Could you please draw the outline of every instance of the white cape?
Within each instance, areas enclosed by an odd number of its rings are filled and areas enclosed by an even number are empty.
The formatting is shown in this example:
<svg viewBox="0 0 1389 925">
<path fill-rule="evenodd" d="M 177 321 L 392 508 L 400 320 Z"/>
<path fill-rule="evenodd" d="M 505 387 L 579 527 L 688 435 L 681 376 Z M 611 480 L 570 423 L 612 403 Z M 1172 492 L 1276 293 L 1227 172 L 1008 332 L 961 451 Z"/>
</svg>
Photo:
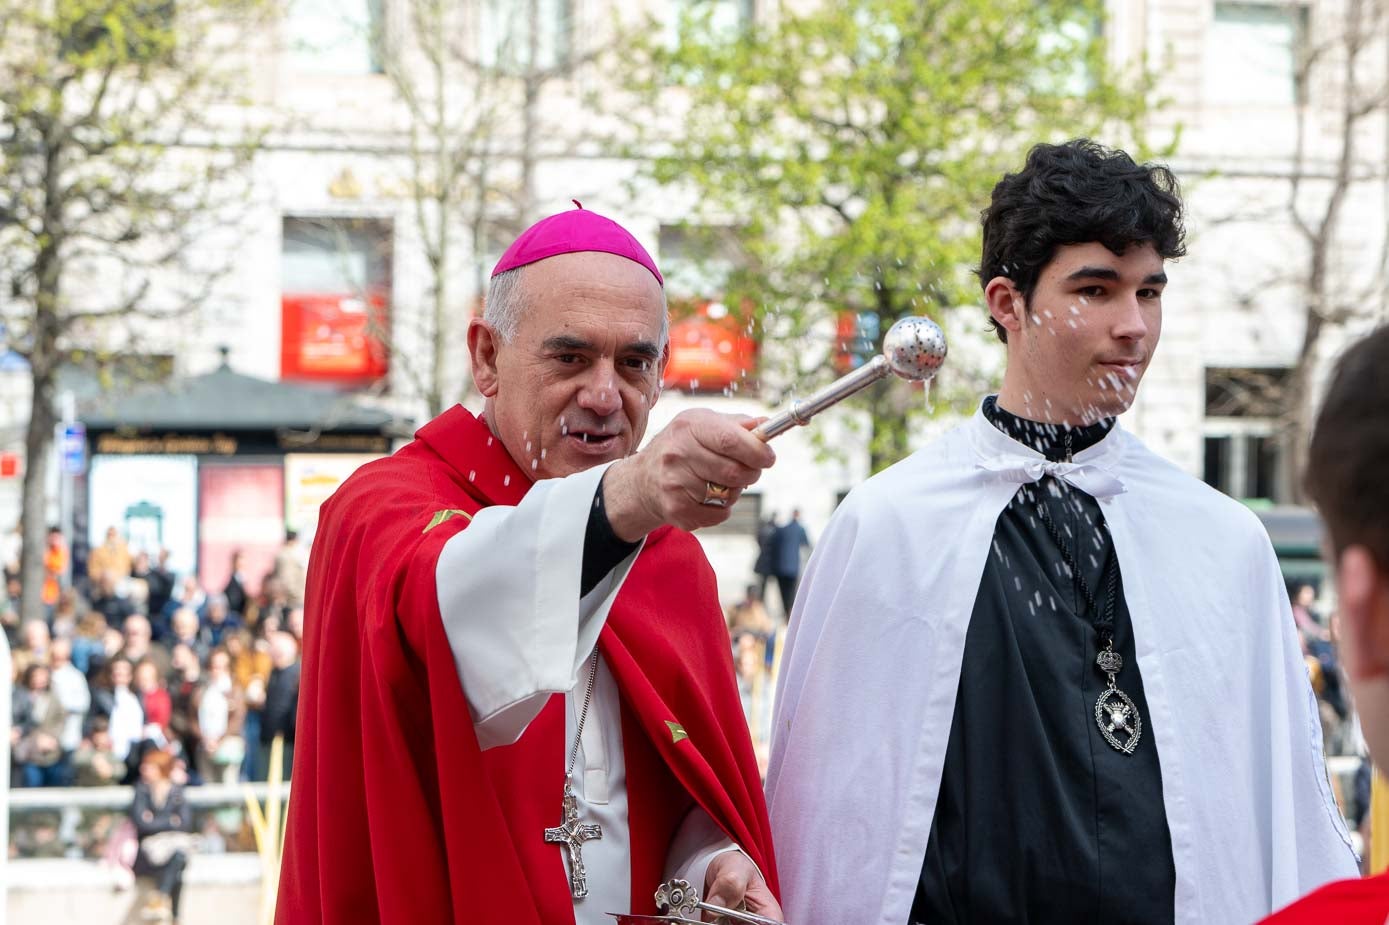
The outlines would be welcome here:
<svg viewBox="0 0 1389 925">
<path fill-rule="evenodd" d="M 977 413 L 969 422 L 857 488 L 843 503 L 818 543 L 799 592 L 779 679 L 767 791 L 787 922 L 907 925 L 933 818 L 959 679 L 966 631 L 999 515 L 1023 481 L 1040 475 L 1042 456 L 1012 440 Z M 1151 453 L 1138 439 L 1117 426 L 1103 440 L 1074 457 L 1090 477 L 1121 479 L 1124 492 L 1101 502 L 1119 560 L 1161 771 L 1175 866 L 1175 917 L 1178 924 L 1252 922 L 1329 880 L 1357 875 L 1356 859 L 1329 785 L 1320 749 L 1320 724 L 1275 555 L 1255 515 Z"/>
</svg>

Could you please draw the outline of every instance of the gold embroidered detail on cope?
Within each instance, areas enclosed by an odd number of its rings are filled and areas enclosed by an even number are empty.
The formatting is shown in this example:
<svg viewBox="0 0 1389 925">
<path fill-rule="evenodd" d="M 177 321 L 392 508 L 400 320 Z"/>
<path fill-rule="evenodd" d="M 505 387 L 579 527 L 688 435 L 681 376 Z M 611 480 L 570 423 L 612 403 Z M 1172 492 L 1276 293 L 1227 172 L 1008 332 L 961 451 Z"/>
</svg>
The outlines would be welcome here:
<svg viewBox="0 0 1389 925">
<path fill-rule="evenodd" d="M 426 533 L 435 527 L 455 517 L 460 516 L 467 518 L 468 522 L 472 520 L 472 515 L 466 511 L 458 509 L 446 509 L 435 512 L 429 522 L 421 532 Z"/>
</svg>

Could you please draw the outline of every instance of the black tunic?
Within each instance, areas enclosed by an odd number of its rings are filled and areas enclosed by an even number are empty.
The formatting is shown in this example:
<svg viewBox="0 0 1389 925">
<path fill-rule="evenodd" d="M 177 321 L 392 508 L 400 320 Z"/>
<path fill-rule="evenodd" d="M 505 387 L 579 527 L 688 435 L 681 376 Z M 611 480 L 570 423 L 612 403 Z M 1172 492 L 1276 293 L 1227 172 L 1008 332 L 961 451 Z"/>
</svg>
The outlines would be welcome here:
<svg viewBox="0 0 1389 925">
<path fill-rule="evenodd" d="M 1108 744 L 1095 723 L 1093 706 L 1108 684 L 1094 662 L 1099 649 L 1095 620 L 1061 560 L 1057 544 L 1037 515 L 1036 504 L 1043 503 L 1079 565 L 1100 610 L 1106 605 L 1105 565 L 1115 552 L 1098 501 L 1049 476 L 1034 485 L 1024 485 L 999 517 L 966 637 L 961 676 L 934 817 L 910 923 L 945 923 L 1172 923 L 1174 870 L 1157 753 L 1120 579 L 1114 615 L 1114 647 L 1125 660 L 1116 683 L 1136 703 L 1144 726 L 1134 755 L 1124 755 Z M 1099 441 L 1113 425 L 1112 419 L 1084 428 L 1065 429 L 1032 423 L 1002 411 L 990 397 L 984 413 L 998 428 L 1058 461 L 1078 451 Z"/>
</svg>

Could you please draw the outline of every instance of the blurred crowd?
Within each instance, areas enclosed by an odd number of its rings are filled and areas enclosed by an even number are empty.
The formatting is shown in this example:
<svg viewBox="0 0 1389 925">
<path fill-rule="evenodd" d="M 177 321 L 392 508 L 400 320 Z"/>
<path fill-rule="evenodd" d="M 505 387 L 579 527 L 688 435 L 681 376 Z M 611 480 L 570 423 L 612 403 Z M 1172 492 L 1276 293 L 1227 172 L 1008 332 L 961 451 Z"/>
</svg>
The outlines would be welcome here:
<svg viewBox="0 0 1389 925">
<path fill-rule="evenodd" d="M 13 787 L 94 786 L 137 783 L 143 760 L 152 753 L 169 756 L 171 779 L 187 784 L 265 779 L 270 745 L 278 735 L 285 740 L 285 776 L 292 764 L 307 551 L 290 531 L 268 575 L 246 576 L 241 553 L 233 553 L 229 580 L 221 588 L 206 588 L 197 574 L 176 574 L 168 568 L 168 550 L 132 550 L 114 526 L 76 574 L 60 531 L 50 530 L 45 548 L 44 618 L 20 622 L 17 533 L 2 550 L 7 591 L 0 616 L 13 656 L 11 778 Z"/>
</svg>

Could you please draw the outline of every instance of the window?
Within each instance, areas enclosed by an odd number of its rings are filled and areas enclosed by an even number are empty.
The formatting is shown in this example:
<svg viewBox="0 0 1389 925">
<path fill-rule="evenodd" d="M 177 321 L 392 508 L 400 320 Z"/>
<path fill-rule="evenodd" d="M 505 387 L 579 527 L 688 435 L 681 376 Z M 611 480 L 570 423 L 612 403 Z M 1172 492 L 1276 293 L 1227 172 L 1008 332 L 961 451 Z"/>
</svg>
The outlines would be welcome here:
<svg viewBox="0 0 1389 925">
<path fill-rule="evenodd" d="M 389 315 L 391 248 L 391 223 L 379 220 L 332 218 L 285 218 L 282 251 L 282 297 L 281 378 L 324 381 L 350 387 L 366 387 L 385 377 L 388 368 L 386 346 Z"/>
<path fill-rule="evenodd" d="M 1279 2 L 1221 2 L 1217 0 L 1210 29 L 1207 35 L 1204 71 L 1205 102 L 1218 105 L 1248 105 L 1289 106 L 1303 102 L 1304 89 L 1299 82 L 1299 60 L 1307 34 L 1308 12 L 1306 6 Z"/>
<path fill-rule="evenodd" d="M 331 75 L 372 74 L 382 72 L 381 47 L 381 0 L 289 0 L 285 22 L 285 39 L 294 69 L 300 72 Z"/>
<path fill-rule="evenodd" d="M 1290 373 L 1287 367 L 1251 368 L 1222 367 L 1206 369 L 1206 412 L 1204 446 L 1203 481 L 1235 498 L 1281 501 L 1281 445 L 1278 437 Z"/>
<path fill-rule="evenodd" d="M 1039 89 L 1064 96 L 1084 97 L 1095 85 L 1095 75 L 1091 73 L 1089 53 L 1094 44 L 1103 34 L 1103 21 L 1099 18 L 1078 17 L 1061 22 L 1055 29 L 1038 36 L 1038 52 L 1045 59 L 1060 59 L 1050 65 L 1038 80 Z"/>
<path fill-rule="evenodd" d="M 480 53 L 484 65 L 513 74 L 562 69 L 569 65 L 572 53 L 573 25 L 572 0 L 481 0 Z"/>
<path fill-rule="evenodd" d="M 682 40 L 696 34 L 725 40 L 735 38 L 751 26 L 755 13 L 754 0 L 671 0 L 669 17 L 667 21 L 666 38 L 669 48 L 677 47 Z M 687 29 L 695 30 L 687 33 Z"/>
<path fill-rule="evenodd" d="M 736 504 L 731 508 L 729 518 L 720 524 L 700 529 L 701 535 L 734 535 L 756 537 L 759 524 L 762 520 L 763 498 L 760 492 L 753 491 L 742 494 Z"/>
</svg>

